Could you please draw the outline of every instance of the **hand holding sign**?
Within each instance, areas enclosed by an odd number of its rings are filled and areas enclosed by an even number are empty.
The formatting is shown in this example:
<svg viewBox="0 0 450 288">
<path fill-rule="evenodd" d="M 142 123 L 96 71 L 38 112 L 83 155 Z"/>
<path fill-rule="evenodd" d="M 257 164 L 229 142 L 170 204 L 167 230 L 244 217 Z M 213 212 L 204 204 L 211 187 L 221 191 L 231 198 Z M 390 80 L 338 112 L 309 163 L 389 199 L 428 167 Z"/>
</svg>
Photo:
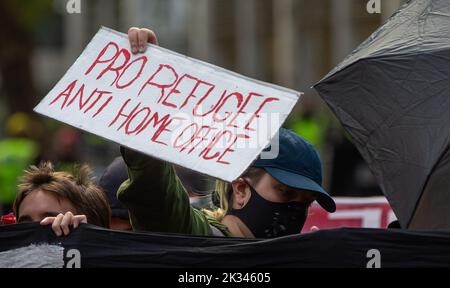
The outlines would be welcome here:
<svg viewBox="0 0 450 288">
<path fill-rule="evenodd" d="M 299 93 L 291 90 L 247 78 L 226 70 L 173 52 L 160 47 L 147 44 L 147 52 L 138 54 L 132 52 L 143 51 L 142 47 L 145 42 L 157 43 L 156 35 L 151 30 L 132 28 L 129 32 L 129 42 L 125 35 L 108 29 L 102 28 L 67 73 L 34 110 L 40 113 L 150 155 L 231 182 L 243 172 L 269 142 L 286 118 L 298 99 Z"/>
<path fill-rule="evenodd" d="M 143 28 L 131 27 L 128 32 L 128 36 L 132 53 L 135 54 L 139 52 L 143 53 L 144 52 L 146 51 L 147 47 L 147 43 L 158 45 L 158 42 L 156 34 L 152 31 L 148 29 L 144 28 Z"/>
</svg>

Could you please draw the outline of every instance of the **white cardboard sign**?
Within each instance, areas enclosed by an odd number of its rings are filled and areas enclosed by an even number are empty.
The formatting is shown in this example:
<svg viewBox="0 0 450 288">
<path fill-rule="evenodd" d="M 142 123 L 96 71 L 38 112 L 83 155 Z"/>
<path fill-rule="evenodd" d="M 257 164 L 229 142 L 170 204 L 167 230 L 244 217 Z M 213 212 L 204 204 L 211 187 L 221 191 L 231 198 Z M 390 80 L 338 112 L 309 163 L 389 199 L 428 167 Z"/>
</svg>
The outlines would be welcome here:
<svg viewBox="0 0 450 288">
<path fill-rule="evenodd" d="M 175 164 L 228 181 L 236 179 L 265 148 L 293 108 L 301 93 L 245 77 L 221 68 L 150 44 L 145 54 L 132 55 L 126 35 L 106 28 L 101 28 L 81 55 L 63 77 L 34 110 L 39 113 L 113 141 L 130 148 Z"/>
</svg>

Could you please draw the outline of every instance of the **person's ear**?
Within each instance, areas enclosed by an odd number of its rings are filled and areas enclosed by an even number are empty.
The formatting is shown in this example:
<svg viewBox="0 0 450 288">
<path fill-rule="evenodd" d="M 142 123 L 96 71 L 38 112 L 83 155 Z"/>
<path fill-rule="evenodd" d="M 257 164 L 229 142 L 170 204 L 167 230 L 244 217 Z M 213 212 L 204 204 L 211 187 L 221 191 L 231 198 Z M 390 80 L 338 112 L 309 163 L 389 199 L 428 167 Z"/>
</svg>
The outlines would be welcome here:
<svg viewBox="0 0 450 288">
<path fill-rule="evenodd" d="M 233 182 L 232 181 L 233 196 L 232 194 L 233 200 L 233 209 L 239 209 L 243 208 L 248 201 L 251 193 L 247 183 L 245 182 L 243 178 L 239 178 Z"/>
</svg>

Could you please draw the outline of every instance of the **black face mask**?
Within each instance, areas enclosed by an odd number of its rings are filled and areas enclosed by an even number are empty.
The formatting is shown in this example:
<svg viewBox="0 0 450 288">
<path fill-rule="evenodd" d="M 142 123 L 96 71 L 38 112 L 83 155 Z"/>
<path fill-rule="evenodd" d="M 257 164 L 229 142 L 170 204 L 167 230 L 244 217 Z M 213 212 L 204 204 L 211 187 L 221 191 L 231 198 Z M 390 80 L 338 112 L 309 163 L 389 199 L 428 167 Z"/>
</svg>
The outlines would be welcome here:
<svg viewBox="0 0 450 288">
<path fill-rule="evenodd" d="M 248 227 L 255 237 L 260 238 L 270 238 L 283 236 L 300 233 L 305 222 L 308 205 L 297 202 L 279 203 L 269 201 L 260 196 L 252 186 L 247 183 L 249 186 L 252 193 L 248 202 L 242 209 L 232 209 L 228 214 L 236 216 Z"/>
</svg>

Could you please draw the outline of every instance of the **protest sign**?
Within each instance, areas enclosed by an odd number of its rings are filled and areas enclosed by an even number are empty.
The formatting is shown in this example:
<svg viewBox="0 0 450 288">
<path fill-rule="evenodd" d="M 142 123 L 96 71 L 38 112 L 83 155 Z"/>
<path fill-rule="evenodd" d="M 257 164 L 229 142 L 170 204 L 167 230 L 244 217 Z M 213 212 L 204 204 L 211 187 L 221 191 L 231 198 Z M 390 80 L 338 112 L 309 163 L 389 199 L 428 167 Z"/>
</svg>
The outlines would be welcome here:
<svg viewBox="0 0 450 288">
<path fill-rule="evenodd" d="M 63 77 L 34 110 L 39 113 L 113 141 L 130 148 L 175 164 L 228 181 L 236 179 L 261 152 L 274 136 L 298 100 L 300 93 L 295 91 L 251 79 L 213 65 L 181 55 L 169 50 L 150 44 L 145 54 L 132 55 L 126 35 L 106 28 L 101 28 L 81 55 Z"/>
<path fill-rule="evenodd" d="M 385 228 L 393 221 L 397 219 L 389 203 L 385 197 L 381 196 L 374 197 L 335 197 L 334 200 L 336 204 L 336 213 L 329 213 L 326 211 L 315 201 L 308 210 L 308 217 L 303 227 L 302 232 L 310 232 L 312 227 L 315 226 L 323 229 L 345 227 L 374 228 Z"/>
</svg>

